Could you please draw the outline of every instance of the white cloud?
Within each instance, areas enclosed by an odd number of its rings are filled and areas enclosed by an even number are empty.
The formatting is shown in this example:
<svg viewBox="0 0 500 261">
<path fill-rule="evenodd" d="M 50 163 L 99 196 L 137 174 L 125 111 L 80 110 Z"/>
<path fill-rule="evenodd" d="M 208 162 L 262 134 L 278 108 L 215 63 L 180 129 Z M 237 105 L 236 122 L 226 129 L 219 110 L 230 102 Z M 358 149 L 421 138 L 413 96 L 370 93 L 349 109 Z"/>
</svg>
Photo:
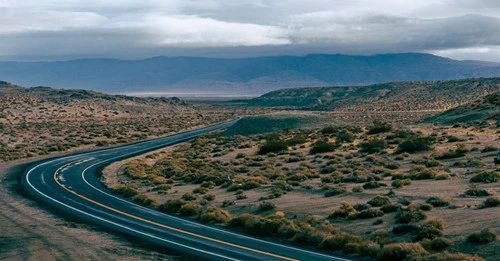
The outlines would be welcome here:
<svg viewBox="0 0 500 261">
<path fill-rule="evenodd" d="M 431 51 L 435 53 L 480 56 L 476 48 L 488 48 L 495 51 L 500 45 L 500 0 L 416 0 L 412 1 L 388 0 L 256 0 L 252 1 L 192 0 L 52 0 L 0 0 L 0 59 L 23 57 L 47 59 L 51 57 L 108 56 L 123 58 L 156 55 L 214 54 L 223 56 L 227 54 L 249 56 L 263 54 L 296 54 L 326 52 L 360 54 L 391 52 Z"/>
</svg>

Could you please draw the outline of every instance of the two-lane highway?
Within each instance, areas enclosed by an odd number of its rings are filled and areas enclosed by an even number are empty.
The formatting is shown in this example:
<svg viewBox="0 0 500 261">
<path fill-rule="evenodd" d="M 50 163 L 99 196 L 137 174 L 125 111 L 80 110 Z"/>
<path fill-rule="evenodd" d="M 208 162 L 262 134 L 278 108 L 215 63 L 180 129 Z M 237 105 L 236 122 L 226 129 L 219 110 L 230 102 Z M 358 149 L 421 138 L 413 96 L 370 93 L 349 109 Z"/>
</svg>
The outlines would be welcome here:
<svg viewBox="0 0 500 261">
<path fill-rule="evenodd" d="M 208 260 L 347 260 L 345 259 L 277 243 L 257 239 L 212 226 L 208 226 L 184 219 L 158 212 L 152 209 L 140 206 L 128 200 L 113 195 L 100 183 L 99 179 L 95 174 L 96 170 L 114 161 L 185 141 L 209 132 L 229 127 L 237 121 L 232 121 L 208 127 L 153 140 L 133 144 L 74 155 L 61 157 L 33 165 L 26 169 L 21 179 L 23 187 L 33 196 L 67 213 L 88 221 L 122 232 L 159 245 L 191 254 Z"/>
</svg>

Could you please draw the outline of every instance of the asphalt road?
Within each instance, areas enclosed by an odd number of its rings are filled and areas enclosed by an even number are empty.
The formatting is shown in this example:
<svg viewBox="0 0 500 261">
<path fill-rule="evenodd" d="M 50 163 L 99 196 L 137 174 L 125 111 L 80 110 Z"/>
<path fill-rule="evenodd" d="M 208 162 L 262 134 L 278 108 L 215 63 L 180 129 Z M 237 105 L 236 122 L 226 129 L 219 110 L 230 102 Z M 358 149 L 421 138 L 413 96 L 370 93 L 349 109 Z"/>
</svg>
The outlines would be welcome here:
<svg viewBox="0 0 500 261">
<path fill-rule="evenodd" d="M 193 255 L 205 260 L 339 260 L 348 260 L 299 248 L 253 238 L 217 227 L 204 225 L 188 220 L 161 213 L 151 209 L 137 205 L 126 199 L 115 196 L 100 183 L 99 179 L 95 174 L 96 170 L 114 161 L 122 159 L 191 139 L 202 134 L 231 126 L 236 121 L 232 121 L 196 130 L 178 134 L 158 139 L 68 156 L 61 157 L 38 163 L 27 168 L 23 174 L 21 181 L 23 186 L 29 194 L 71 215 L 136 237 L 140 240 L 145 240 L 172 249 Z"/>
</svg>

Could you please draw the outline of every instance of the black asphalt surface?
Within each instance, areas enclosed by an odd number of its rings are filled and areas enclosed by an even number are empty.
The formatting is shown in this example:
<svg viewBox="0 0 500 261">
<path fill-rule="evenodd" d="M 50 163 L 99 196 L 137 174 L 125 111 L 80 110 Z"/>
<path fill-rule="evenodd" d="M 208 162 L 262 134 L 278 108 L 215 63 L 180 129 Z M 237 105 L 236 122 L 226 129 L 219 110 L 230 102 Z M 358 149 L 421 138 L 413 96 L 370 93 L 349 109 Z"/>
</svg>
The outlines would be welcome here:
<svg viewBox="0 0 500 261">
<path fill-rule="evenodd" d="M 69 214 L 90 222 L 98 224 L 136 237 L 140 240 L 145 240 L 172 249 L 193 255 L 205 260 L 332 260 L 339 261 L 348 259 L 335 257 L 320 253 L 250 237 L 213 226 L 208 226 L 188 220 L 158 212 L 154 210 L 137 205 L 126 199 L 111 194 L 100 182 L 96 174 L 96 170 L 115 161 L 188 140 L 208 132 L 229 127 L 237 121 L 232 121 L 196 130 L 178 134 L 158 139 L 68 156 L 64 156 L 36 164 L 27 168 L 23 174 L 21 181 L 23 186 L 29 194 Z"/>
</svg>

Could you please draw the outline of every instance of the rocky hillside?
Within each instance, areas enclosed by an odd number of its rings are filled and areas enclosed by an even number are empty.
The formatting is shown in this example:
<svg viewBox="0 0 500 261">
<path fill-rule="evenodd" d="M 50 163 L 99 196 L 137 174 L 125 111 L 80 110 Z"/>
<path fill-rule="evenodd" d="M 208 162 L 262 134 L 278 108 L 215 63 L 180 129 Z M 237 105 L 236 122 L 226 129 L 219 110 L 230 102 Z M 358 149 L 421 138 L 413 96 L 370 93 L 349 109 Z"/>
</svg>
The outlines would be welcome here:
<svg viewBox="0 0 500 261">
<path fill-rule="evenodd" d="M 271 92 L 249 101 L 249 105 L 293 108 L 315 110 L 372 112 L 377 111 L 411 111 L 444 110 L 458 106 L 487 95 L 500 92 L 500 78 L 478 78 L 472 79 L 445 81 L 409 82 L 396 82 L 354 87 L 329 87 L 284 89 Z"/>
<path fill-rule="evenodd" d="M 160 136 L 169 133 L 197 126 L 205 125 L 233 117 L 231 113 L 210 113 L 201 111 L 176 98 L 141 98 L 110 95 L 84 90 L 67 90 L 44 87 L 25 88 L 5 82 L 0 82 L 0 162 L 10 160 L 47 154 L 51 152 L 72 150 L 78 147 L 104 146 Z"/>
<path fill-rule="evenodd" d="M 500 92 L 486 96 L 478 100 L 456 107 L 434 116 L 428 118 L 423 121 L 425 122 L 431 123 L 452 124 L 462 122 L 471 122 L 494 121 L 497 127 L 500 127 Z"/>
</svg>

